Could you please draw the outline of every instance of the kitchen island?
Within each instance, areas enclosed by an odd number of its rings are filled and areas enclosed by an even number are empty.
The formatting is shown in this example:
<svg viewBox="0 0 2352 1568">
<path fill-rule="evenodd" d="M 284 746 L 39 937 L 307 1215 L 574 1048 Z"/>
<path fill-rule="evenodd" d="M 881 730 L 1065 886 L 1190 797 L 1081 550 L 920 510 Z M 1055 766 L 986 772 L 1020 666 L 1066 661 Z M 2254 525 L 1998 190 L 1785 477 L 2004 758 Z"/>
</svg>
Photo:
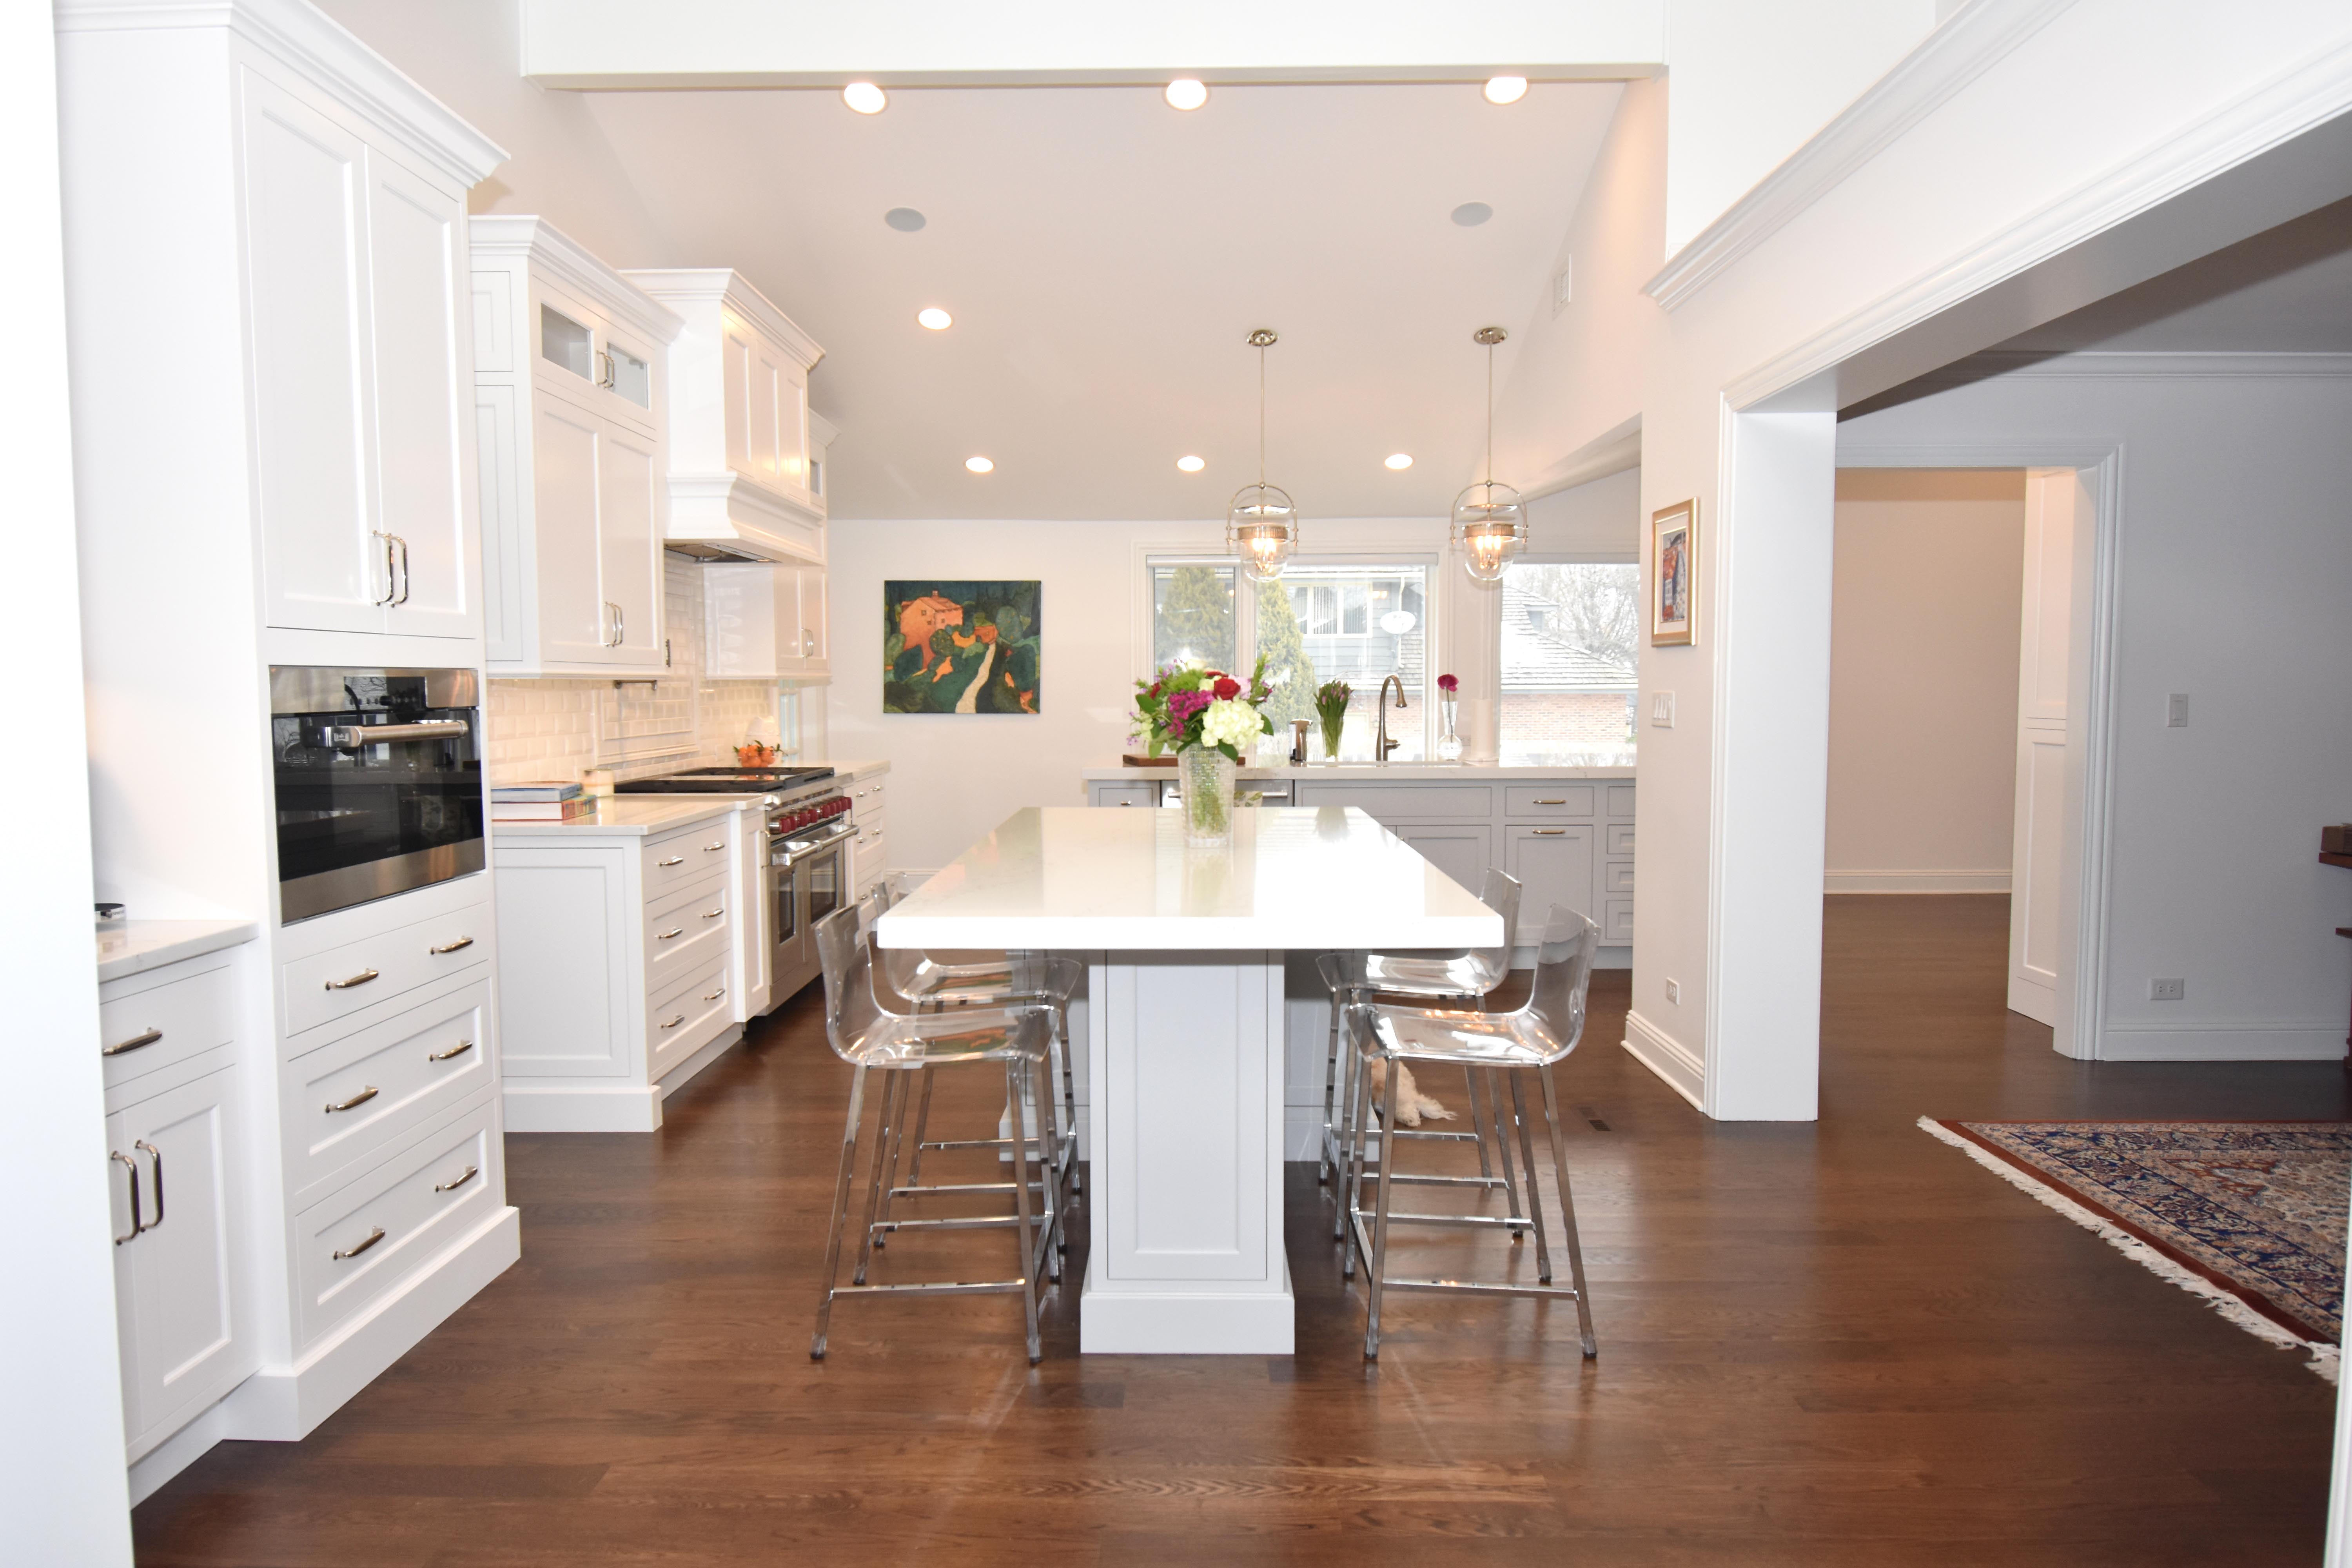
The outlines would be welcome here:
<svg viewBox="0 0 2352 1568">
<path fill-rule="evenodd" d="M 1080 1346 L 1085 1352 L 1290 1354 L 1295 1308 L 1283 1244 L 1284 981 L 1286 952 L 1496 945 L 1503 938 L 1500 919 L 1451 878 L 1358 808 L 1238 811 L 1230 845 L 1189 845 L 1177 813 L 1032 807 L 1015 814 L 878 921 L 877 940 L 885 948 L 1067 950 L 1089 954 L 1086 1030 L 1090 1250 L 1081 1307 Z"/>
</svg>

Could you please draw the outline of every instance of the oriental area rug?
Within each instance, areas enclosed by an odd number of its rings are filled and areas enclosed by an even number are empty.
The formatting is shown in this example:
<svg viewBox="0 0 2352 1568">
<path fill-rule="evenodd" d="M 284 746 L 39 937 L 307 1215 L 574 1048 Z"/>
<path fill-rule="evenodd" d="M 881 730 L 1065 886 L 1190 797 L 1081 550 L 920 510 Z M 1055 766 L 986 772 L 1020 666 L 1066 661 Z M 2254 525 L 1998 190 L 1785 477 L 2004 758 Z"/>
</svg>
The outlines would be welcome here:
<svg viewBox="0 0 2352 1568">
<path fill-rule="evenodd" d="M 2204 1300 L 2231 1321 L 2273 1342 L 2310 1352 L 2311 1369 L 2334 1382 L 2341 1337 L 2348 1189 L 2352 1189 L 2352 1123 L 2334 1121 L 1966 1121 L 1921 1118 L 1918 1125 L 2171 1282 Z"/>
</svg>

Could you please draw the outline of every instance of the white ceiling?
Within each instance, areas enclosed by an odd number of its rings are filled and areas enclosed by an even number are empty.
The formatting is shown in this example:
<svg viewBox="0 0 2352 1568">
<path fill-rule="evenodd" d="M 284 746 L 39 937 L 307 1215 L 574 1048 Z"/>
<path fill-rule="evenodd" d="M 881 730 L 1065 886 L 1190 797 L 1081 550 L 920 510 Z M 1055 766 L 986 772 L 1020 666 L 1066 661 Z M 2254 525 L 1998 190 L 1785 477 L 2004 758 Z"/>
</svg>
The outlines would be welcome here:
<svg viewBox="0 0 2352 1568">
<path fill-rule="evenodd" d="M 833 510 L 844 518 L 1167 519 L 1220 517 L 1233 490 L 1256 479 L 1256 354 L 1243 340 L 1261 324 L 1283 336 L 1268 355 L 1268 472 L 1308 517 L 1442 515 L 1480 461 L 1486 357 L 1470 333 L 1488 322 L 1519 331 L 1547 301 L 1552 264 L 1619 97 L 1616 84 L 1537 84 L 1518 104 L 1497 108 L 1465 85 L 1220 87 L 1202 110 L 1176 113 L 1150 88 L 902 89 L 878 117 L 853 115 L 831 90 L 594 93 L 587 100 L 674 249 L 674 265 L 734 266 L 827 348 L 812 401 L 845 431 L 834 453 Z M 885 226 L 885 210 L 918 207 L 929 222 L 912 235 Z M 948 332 L 922 330 L 914 312 L 933 304 L 955 313 Z M 1473 200 L 1493 207 L 1489 222 L 1465 228 L 1449 214 Z M 1186 452 L 1207 458 L 1206 471 L 1187 477 L 1172 466 Z M 962 468 L 973 453 L 997 463 L 984 479 Z M 1402 475 L 1381 463 L 1400 449 L 1416 459 Z"/>
</svg>

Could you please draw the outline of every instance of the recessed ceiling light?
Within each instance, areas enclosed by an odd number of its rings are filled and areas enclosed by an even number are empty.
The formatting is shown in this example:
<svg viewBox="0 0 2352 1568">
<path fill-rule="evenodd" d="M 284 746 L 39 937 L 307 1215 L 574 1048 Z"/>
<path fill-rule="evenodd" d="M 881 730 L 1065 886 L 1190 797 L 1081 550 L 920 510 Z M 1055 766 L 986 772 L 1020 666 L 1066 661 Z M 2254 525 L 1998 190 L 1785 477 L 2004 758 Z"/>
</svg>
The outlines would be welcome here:
<svg viewBox="0 0 2352 1568">
<path fill-rule="evenodd" d="M 858 80 L 846 85 L 843 90 L 843 100 L 851 110 L 861 114 L 869 115 L 879 113 L 887 107 L 887 95 L 877 84 Z"/>
<path fill-rule="evenodd" d="M 919 210 L 903 206 L 891 208 L 884 214 L 884 222 L 895 230 L 912 233 L 925 227 L 927 218 Z"/>
<path fill-rule="evenodd" d="M 933 331 L 943 331 L 951 325 L 953 318 L 948 310 L 936 307 L 929 307 L 919 311 L 918 320 L 921 326 Z"/>
<path fill-rule="evenodd" d="M 1180 110 L 1192 110 L 1203 106 L 1209 95 L 1206 86 L 1196 79 L 1177 79 L 1170 82 L 1164 89 L 1163 96 L 1170 106 Z"/>
<path fill-rule="evenodd" d="M 1410 454 L 1400 452 L 1390 454 L 1384 460 L 1384 466 L 1389 469 L 1401 471 L 1410 468 L 1414 460 Z"/>
<path fill-rule="evenodd" d="M 1484 95 L 1488 102 L 1498 105 L 1507 105 L 1519 100 L 1528 91 L 1528 81 L 1524 77 L 1511 76 L 1497 76 L 1487 80 L 1484 88 Z"/>
<path fill-rule="evenodd" d="M 1187 455 L 1179 458 L 1176 461 L 1176 467 L 1181 471 L 1187 473 L 1196 473 L 1202 471 L 1205 466 L 1204 459 L 1197 455 Z"/>
<path fill-rule="evenodd" d="M 964 465 L 968 470 L 975 474 L 986 474 L 992 472 L 994 467 L 992 460 L 983 456 L 974 456 L 967 458 Z"/>
<path fill-rule="evenodd" d="M 1468 202 L 1458 206 L 1451 212 L 1452 222 L 1463 226 L 1474 226 L 1484 224 L 1492 216 L 1493 209 L 1486 204 L 1480 202 Z"/>
</svg>

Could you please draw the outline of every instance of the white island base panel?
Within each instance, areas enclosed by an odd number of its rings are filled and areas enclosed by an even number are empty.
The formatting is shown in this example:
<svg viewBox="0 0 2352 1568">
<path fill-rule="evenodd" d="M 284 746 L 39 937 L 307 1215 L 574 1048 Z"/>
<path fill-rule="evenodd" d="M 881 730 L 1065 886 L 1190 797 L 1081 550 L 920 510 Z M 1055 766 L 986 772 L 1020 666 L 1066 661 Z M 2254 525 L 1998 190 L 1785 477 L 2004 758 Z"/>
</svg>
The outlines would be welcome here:
<svg viewBox="0 0 2352 1568">
<path fill-rule="evenodd" d="M 1091 1248 L 1080 1308 L 1080 1350 L 1087 1353 L 1291 1354 L 1295 1339 L 1295 1304 L 1284 1247 L 1284 956 L 1280 952 L 1203 952 L 1103 953 L 1090 967 L 1087 1019 L 1090 1181 L 1087 1197 Z"/>
</svg>

